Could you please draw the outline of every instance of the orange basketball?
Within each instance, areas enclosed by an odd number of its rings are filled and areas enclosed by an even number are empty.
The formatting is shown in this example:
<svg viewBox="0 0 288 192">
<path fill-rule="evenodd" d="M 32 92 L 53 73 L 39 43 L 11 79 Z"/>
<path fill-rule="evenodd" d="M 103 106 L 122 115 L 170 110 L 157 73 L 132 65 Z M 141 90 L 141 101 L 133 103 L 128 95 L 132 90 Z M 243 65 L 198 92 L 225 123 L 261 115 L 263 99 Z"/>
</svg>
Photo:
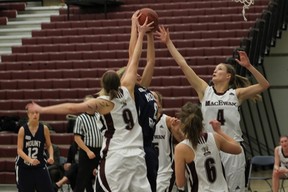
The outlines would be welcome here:
<svg viewBox="0 0 288 192">
<path fill-rule="evenodd" d="M 152 22 L 153 21 L 154 21 L 153 26 L 153 31 L 156 31 L 158 28 L 158 14 L 153 9 L 149 8 L 142 8 L 139 13 L 140 14 L 141 12 L 141 16 L 138 19 L 140 25 L 143 25 L 146 19 L 147 16 L 148 18 L 148 23 Z"/>
</svg>

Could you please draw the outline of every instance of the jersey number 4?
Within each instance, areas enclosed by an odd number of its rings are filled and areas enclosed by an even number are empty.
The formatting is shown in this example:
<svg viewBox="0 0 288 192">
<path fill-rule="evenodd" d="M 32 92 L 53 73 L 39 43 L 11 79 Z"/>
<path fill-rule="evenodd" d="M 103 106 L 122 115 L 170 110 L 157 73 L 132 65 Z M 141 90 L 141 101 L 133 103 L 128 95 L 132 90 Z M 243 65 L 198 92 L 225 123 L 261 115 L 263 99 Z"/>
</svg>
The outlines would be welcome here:
<svg viewBox="0 0 288 192">
<path fill-rule="evenodd" d="M 218 120 L 221 124 L 222 125 L 226 124 L 225 123 L 224 113 L 224 109 L 219 109 L 217 115 L 217 122 Z"/>
</svg>

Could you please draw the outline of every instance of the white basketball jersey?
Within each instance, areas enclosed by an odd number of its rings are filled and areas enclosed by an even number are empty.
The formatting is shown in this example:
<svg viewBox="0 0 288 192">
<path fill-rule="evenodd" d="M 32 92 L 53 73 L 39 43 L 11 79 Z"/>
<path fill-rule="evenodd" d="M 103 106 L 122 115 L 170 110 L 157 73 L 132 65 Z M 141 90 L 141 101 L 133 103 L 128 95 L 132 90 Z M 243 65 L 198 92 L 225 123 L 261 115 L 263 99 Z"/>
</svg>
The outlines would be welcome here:
<svg viewBox="0 0 288 192">
<path fill-rule="evenodd" d="M 166 121 L 167 115 L 163 114 L 162 115 L 158 122 L 157 122 L 155 131 L 154 135 L 153 144 L 157 150 L 158 152 L 158 157 L 159 165 L 157 175 L 157 188 L 165 185 L 167 189 L 169 187 L 171 183 L 169 182 L 173 182 L 172 185 L 173 186 L 175 180 L 171 181 L 172 175 L 173 177 L 173 172 L 172 165 L 174 157 L 174 152 L 173 139 L 170 131 L 168 127 L 167 126 Z M 160 189 L 156 190 L 159 191 Z"/>
<path fill-rule="evenodd" d="M 240 124 L 239 101 L 237 97 L 235 89 L 228 89 L 225 93 L 221 94 L 217 94 L 212 86 L 208 86 L 205 91 L 204 96 L 201 102 L 201 107 L 204 119 L 203 123 L 204 123 L 205 130 L 209 132 L 213 132 L 213 129 L 209 122 L 216 119 L 221 123 L 221 127 L 223 131 L 238 142 L 243 141 L 241 127 L 240 129 Z"/>
<path fill-rule="evenodd" d="M 207 133 L 200 137 L 198 142 L 197 149 L 194 149 L 191 142 L 187 139 L 181 142 L 182 143 L 187 145 L 194 151 L 195 155 L 195 159 L 190 163 L 186 165 L 186 169 L 188 176 L 188 182 L 187 184 L 188 188 L 188 192 L 196 191 L 214 192 L 228 192 L 227 184 L 222 170 L 222 166 L 219 153 L 219 150 L 215 142 L 213 133 Z"/>
<path fill-rule="evenodd" d="M 282 148 L 283 147 L 279 146 L 278 150 L 281 167 L 286 167 L 288 170 L 288 157 L 286 156 L 284 156 L 282 149 Z"/>
<path fill-rule="evenodd" d="M 101 116 L 101 120 L 103 125 L 103 129 L 101 131 L 104 136 L 103 141 L 102 150 L 102 154 L 108 151 L 113 150 L 132 148 L 132 147 L 143 148 L 143 140 L 142 129 L 138 122 L 138 117 L 136 109 L 135 102 L 130 95 L 130 94 L 126 87 L 121 87 L 119 93 L 119 97 L 110 100 L 108 96 L 100 96 L 99 98 L 108 100 L 114 103 L 114 109 L 109 113 Z"/>
</svg>

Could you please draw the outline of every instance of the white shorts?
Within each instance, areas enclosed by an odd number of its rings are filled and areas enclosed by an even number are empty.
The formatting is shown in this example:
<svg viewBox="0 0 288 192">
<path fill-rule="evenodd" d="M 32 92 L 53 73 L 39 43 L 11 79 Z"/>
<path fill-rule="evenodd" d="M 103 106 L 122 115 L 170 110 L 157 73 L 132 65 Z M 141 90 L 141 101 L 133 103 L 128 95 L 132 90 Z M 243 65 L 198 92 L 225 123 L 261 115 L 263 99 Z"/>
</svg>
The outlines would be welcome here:
<svg viewBox="0 0 288 192">
<path fill-rule="evenodd" d="M 222 164 L 223 164 L 225 171 L 225 175 L 227 182 L 228 188 L 230 192 L 245 192 L 245 169 L 246 163 L 245 156 L 243 148 L 242 147 L 242 151 L 240 154 L 236 155 L 220 152 Z"/>
<path fill-rule="evenodd" d="M 145 161 L 144 157 L 145 153 L 143 149 L 134 148 L 136 149 L 126 149 L 114 151 L 108 151 L 106 159 L 101 160 L 98 171 L 98 176 L 99 182 L 104 191 L 109 192 L 107 191 L 120 192 L 151 192 L 151 188 L 147 178 L 147 170 Z"/>
<path fill-rule="evenodd" d="M 175 179 L 174 179 L 172 184 L 171 181 L 171 180 L 173 172 L 169 173 L 169 172 L 165 174 L 163 174 L 165 173 L 161 174 L 158 173 L 157 178 L 157 192 L 169 192 L 169 188 L 171 184 L 172 185 L 173 185 L 173 189 L 170 192 L 176 192 L 177 190 L 176 184 L 175 183 Z"/>
</svg>

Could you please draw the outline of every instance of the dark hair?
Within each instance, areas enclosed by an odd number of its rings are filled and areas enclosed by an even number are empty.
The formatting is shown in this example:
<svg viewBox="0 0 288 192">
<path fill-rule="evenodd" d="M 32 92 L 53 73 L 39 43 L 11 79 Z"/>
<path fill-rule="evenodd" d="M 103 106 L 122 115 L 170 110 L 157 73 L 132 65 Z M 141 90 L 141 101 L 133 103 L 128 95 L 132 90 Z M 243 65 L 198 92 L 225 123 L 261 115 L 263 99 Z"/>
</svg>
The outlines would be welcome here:
<svg viewBox="0 0 288 192">
<path fill-rule="evenodd" d="M 182 130 L 186 137 L 188 139 L 191 141 L 193 148 L 197 149 L 198 140 L 201 135 L 204 128 L 203 127 L 203 116 L 200 108 L 199 105 L 195 104 L 192 103 L 192 102 L 188 102 L 182 106 L 180 111 L 177 115 L 180 120 L 182 124 Z"/>
<path fill-rule="evenodd" d="M 119 76 L 118 75 L 115 71 L 110 70 L 106 72 L 105 72 L 102 77 L 101 80 L 101 85 L 103 88 L 107 96 L 108 94 L 110 98 L 110 100 L 111 100 L 117 97 L 118 93 L 118 90 L 120 86 L 121 85 Z"/>
</svg>

